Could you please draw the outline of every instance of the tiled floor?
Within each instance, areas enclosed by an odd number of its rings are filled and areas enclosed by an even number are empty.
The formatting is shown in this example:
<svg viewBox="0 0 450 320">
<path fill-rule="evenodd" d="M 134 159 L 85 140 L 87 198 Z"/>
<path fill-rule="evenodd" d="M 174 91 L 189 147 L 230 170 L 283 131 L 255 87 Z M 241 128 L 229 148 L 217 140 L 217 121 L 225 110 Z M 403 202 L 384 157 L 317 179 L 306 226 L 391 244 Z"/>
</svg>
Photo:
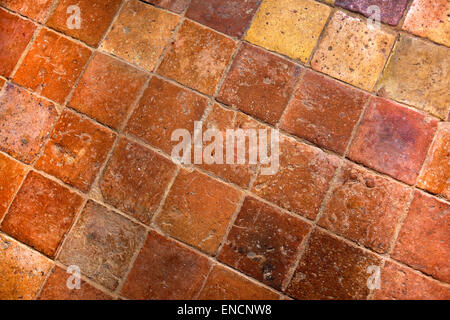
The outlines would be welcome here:
<svg viewBox="0 0 450 320">
<path fill-rule="evenodd" d="M 450 58 L 450 1 L 444 0 L 81 0 L 0 0 L 0 299 L 450 299 Z M 280 169 L 273 175 L 262 175 L 259 165 L 210 164 L 186 165 L 171 161 L 172 132 L 180 127 L 194 133 L 194 122 L 204 120 L 204 126 L 224 131 L 237 128 L 280 129 Z M 81 28 L 72 28 L 67 22 L 74 4 L 80 9 Z M 73 265 L 82 271 L 79 289 L 71 287 Z M 373 4 L 379 8 L 381 24 L 373 23 Z M 373 285 L 373 266 L 381 275 L 378 285 Z"/>
</svg>

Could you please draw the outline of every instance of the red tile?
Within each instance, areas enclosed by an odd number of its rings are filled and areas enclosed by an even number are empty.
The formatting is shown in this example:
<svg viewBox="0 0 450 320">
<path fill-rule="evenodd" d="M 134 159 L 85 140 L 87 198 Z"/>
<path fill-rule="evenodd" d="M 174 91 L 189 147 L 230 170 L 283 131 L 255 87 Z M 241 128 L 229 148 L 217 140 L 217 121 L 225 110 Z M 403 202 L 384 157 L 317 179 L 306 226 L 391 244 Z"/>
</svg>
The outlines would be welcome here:
<svg viewBox="0 0 450 320">
<path fill-rule="evenodd" d="M 82 71 L 91 54 L 91 50 L 76 43 L 52 31 L 46 29 L 42 29 L 16 73 L 14 77 L 15 82 L 59 103 L 63 103 Z"/>
<path fill-rule="evenodd" d="M 295 217 L 289 215 L 253 198 L 246 198 L 242 207 L 218 256 L 219 260 L 248 275 L 276 289 L 280 289 L 287 276 L 289 270 L 293 265 L 302 243 L 309 230 L 310 225 Z"/>
<path fill-rule="evenodd" d="M 409 184 L 414 184 L 424 161 L 429 147 L 432 141 L 438 122 L 434 119 L 416 111 L 382 98 L 378 98 L 372 100 L 358 130 L 354 140 L 350 148 L 348 157 L 351 159 Z"/>
<path fill-rule="evenodd" d="M 31 18 L 39 22 L 44 22 L 45 19 L 49 12 L 49 10 L 54 0 L 19 0 L 21 1 L 13 0 L 0 0 L 0 4 L 5 7 L 20 14 Z"/>
<path fill-rule="evenodd" d="M 83 201 L 81 197 L 65 188 L 53 181 L 46 178 L 35 172 L 30 172 L 25 180 L 2 223 L 1 230 L 22 242 L 34 248 L 50 257 L 54 257 L 57 250 L 64 236 L 68 231 L 72 224 L 74 218 Z"/>
<path fill-rule="evenodd" d="M 46 100 L 39 98 L 23 89 L 10 84 L 8 84 L 0 98 L 0 149 L 10 154 L 14 157 L 26 163 L 31 163 L 35 158 L 50 133 L 58 115 L 54 105 Z"/>
<path fill-rule="evenodd" d="M 0 154 L 0 221 L 8 208 L 24 177 L 27 171 L 24 165 L 23 165 L 18 162 L 13 160 L 2 154 Z"/>
<path fill-rule="evenodd" d="M 78 115 L 69 111 L 64 111 L 56 124 L 51 136 L 44 149 L 43 153 L 37 161 L 35 167 L 46 172 L 79 189 L 84 192 L 88 192 L 98 173 L 103 164 L 106 160 L 107 155 L 112 146 L 116 136 L 113 132 Z"/>
<path fill-rule="evenodd" d="M 181 13 L 186 9 L 189 4 L 189 0 L 144 0 L 144 1 L 155 5 L 169 10 L 177 13 Z"/>
<path fill-rule="evenodd" d="M 172 240 L 168 239 L 153 231 L 151 231 L 126 281 L 122 290 L 122 294 L 126 297 L 132 299 L 154 299 L 159 300 L 188 299 L 194 299 L 201 288 L 210 268 L 210 263 L 206 258 L 183 246 Z"/>
<path fill-rule="evenodd" d="M 405 220 L 400 231 L 395 249 L 392 256 L 396 259 L 405 263 L 416 269 L 448 283 L 450 282 L 450 267 L 448 262 L 450 261 L 450 205 L 440 201 L 432 196 L 426 195 L 416 191 L 415 196 Z"/>
</svg>

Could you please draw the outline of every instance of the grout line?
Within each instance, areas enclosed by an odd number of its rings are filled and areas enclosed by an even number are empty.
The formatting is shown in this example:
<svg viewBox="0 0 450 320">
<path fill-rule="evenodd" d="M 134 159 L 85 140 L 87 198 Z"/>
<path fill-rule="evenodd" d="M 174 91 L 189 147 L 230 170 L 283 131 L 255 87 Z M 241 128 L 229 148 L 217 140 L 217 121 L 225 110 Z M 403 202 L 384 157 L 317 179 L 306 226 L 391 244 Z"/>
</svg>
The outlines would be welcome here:
<svg viewBox="0 0 450 320">
<path fill-rule="evenodd" d="M 208 280 L 213 269 L 215 265 L 214 263 L 211 263 L 210 267 L 202 284 L 200 288 L 196 294 L 195 295 L 193 299 L 194 300 L 199 300 L 199 297 L 203 291 L 206 285 L 207 281 Z"/>
<path fill-rule="evenodd" d="M 35 296 L 34 296 L 32 300 L 38 300 L 48 280 L 55 269 L 56 265 L 54 261 L 52 260 L 53 265 L 52 266 L 48 273 L 45 275 L 44 280 L 41 285 Z"/>
<path fill-rule="evenodd" d="M 328 27 L 331 21 L 334 17 L 336 12 L 337 12 L 337 8 L 331 7 L 331 9 L 326 21 L 316 42 L 314 47 L 305 63 L 305 65 L 311 67 L 312 69 L 311 63 L 319 46 L 322 42 L 323 37 L 325 36 L 328 30 Z"/>
</svg>

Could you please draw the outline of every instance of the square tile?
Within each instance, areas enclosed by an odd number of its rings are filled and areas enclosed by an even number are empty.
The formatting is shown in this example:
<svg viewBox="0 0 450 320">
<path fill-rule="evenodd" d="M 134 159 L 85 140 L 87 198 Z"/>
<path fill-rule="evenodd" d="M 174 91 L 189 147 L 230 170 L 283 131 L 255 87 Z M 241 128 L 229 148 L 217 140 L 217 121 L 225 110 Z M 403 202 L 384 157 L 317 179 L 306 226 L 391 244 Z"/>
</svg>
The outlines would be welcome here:
<svg viewBox="0 0 450 320">
<path fill-rule="evenodd" d="M 8 83 L 0 99 L 0 149 L 8 153 L 14 157 L 26 163 L 31 163 L 38 154 L 44 142 L 50 133 L 58 116 L 56 109 L 53 104 L 41 98 L 39 98 L 25 90 Z"/>
<path fill-rule="evenodd" d="M 43 28 L 34 41 L 32 46 L 13 78 L 15 82 L 61 104 L 64 102 L 81 73 L 91 54 L 91 50 L 64 37 L 52 31 Z"/>
<path fill-rule="evenodd" d="M 45 19 L 49 12 L 49 10 L 54 0 L 19 0 L 21 1 L 13 0 L 0 0 L 0 5 L 5 7 L 20 14 L 42 23 Z"/>
<path fill-rule="evenodd" d="M 146 224 L 150 223 L 152 215 L 158 207 L 168 185 L 175 173 L 177 167 L 172 162 L 153 151 L 131 142 L 121 137 L 115 149 L 104 174 L 100 182 L 100 188 L 105 201 L 119 209 L 129 214 L 140 221 Z"/>
<path fill-rule="evenodd" d="M 6 212 L 15 194 L 19 188 L 27 171 L 26 167 L 20 163 L 11 159 L 4 155 L 0 153 L 0 221 Z"/>
<path fill-rule="evenodd" d="M 145 240 L 146 232 L 145 228 L 112 211 L 108 210 L 103 206 L 90 200 L 86 205 L 81 214 L 74 227 L 68 235 L 59 255 L 57 259 L 66 265 L 76 265 L 80 268 L 81 272 L 98 283 L 112 290 L 116 288 L 120 281 L 124 276 L 135 253 L 143 242 Z"/>
<path fill-rule="evenodd" d="M 0 37 L 2 40 L 0 43 L 0 76 L 9 77 L 14 69 L 24 51 L 32 37 L 36 28 L 36 27 L 33 23 L 10 13 L 0 8 Z"/>
<path fill-rule="evenodd" d="M 290 133 L 312 142 L 320 146 L 336 152 L 340 154 L 344 153 L 349 142 L 353 129 L 359 118 L 365 104 L 369 98 L 369 95 L 352 87 L 328 78 L 324 76 L 308 70 L 304 76 L 281 120 L 280 128 Z"/>
<path fill-rule="evenodd" d="M 436 120 L 418 112 L 385 99 L 377 98 L 372 100 L 363 118 L 347 155 L 350 159 L 412 185 L 414 184 L 424 161 L 438 125 Z"/>
<path fill-rule="evenodd" d="M 371 27 L 364 20 L 350 16 L 343 12 L 337 11 L 329 23 L 311 61 L 311 65 L 313 69 L 321 72 L 365 90 L 372 91 L 383 68 L 388 57 L 395 40 L 395 34 L 384 30 Z"/>
<path fill-rule="evenodd" d="M 289 215 L 253 198 L 246 198 L 238 215 L 218 256 L 219 260 L 248 275 L 262 282 L 279 290 L 286 278 L 290 269 L 293 265 L 303 242 L 310 229 L 309 224 L 295 217 Z"/>
<path fill-rule="evenodd" d="M 248 41 L 269 50 L 277 52 L 297 60 L 304 62 L 308 60 L 320 36 L 328 18 L 331 12 L 331 8 L 325 5 L 312 0 L 264 0 L 245 38 Z"/>
<path fill-rule="evenodd" d="M 244 33 L 248 27 L 262 0 L 211 0 L 207 1 L 199 0 L 192 0 L 186 13 L 187 17 L 202 24 L 210 27 L 228 35 L 240 38 Z"/>
<path fill-rule="evenodd" d="M 164 57 L 157 71 L 158 73 L 196 90 L 208 95 L 213 95 L 220 80 L 237 46 L 236 42 L 222 35 L 202 26 L 188 20 L 185 20 L 174 39 Z"/>
<path fill-rule="evenodd" d="M 88 192 L 98 173 L 103 164 L 106 160 L 107 155 L 112 146 L 116 136 L 113 132 L 89 120 L 85 119 L 70 111 L 67 110 L 62 113 L 51 134 L 50 140 L 46 144 L 43 153 L 36 162 L 35 167 L 60 179 L 64 182 L 77 188 L 84 192 Z"/>
<path fill-rule="evenodd" d="M 125 4 L 114 24 L 102 43 L 101 48 L 110 53 L 120 57 L 127 61 L 145 69 L 149 71 L 153 71 L 164 49 L 168 43 L 181 17 L 136 0 L 131 0 Z"/>
<path fill-rule="evenodd" d="M 399 183 L 390 180 L 370 172 L 349 162 L 345 162 L 333 186 L 332 194 L 325 207 L 322 215 L 319 224 L 332 232 L 343 236 L 375 251 L 381 253 L 388 253 L 397 226 L 409 200 L 410 190 Z"/>
<path fill-rule="evenodd" d="M 395 249 L 392 256 L 397 260 L 404 262 L 412 267 L 443 281 L 450 283 L 450 267 L 448 263 L 450 260 L 450 232 L 450 205 L 433 197 L 416 191 L 414 199 L 410 207 L 409 211 L 400 231 Z"/>
<path fill-rule="evenodd" d="M 35 172 L 30 172 L 23 183 L 1 225 L 1 230 L 22 242 L 53 258 L 64 236 L 69 230 L 77 212 L 83 201 L 81 197 L 55 182 Z"/>
<path fill-rule="evenodd" d="M 190 249 L 164 237 L 156 232 L 151 231 L 148 236 L 146 242 L 141 250 L 122 290 L 122 294 L 126 297 L 131 299 L 156 300 L 193 299 L 199 292 L 210 268 L 210 263 L 207 258 L 202 256 Z"/>
<path fill-rule="evenodd" d="M 234 60 L 233 64 L 219 93 L 217 99 L 225 104 L 238 108 L 242 111 L 268 123 L 275 124 L 279 121 L 282 113 L 287 105 L 297 79 L 301 71 L 300 67 L 296 66 L 290 62 L 259 48 L 244 43 L 241 47 Z"/>
<path fill-rule="evenodd" d="M 176 13 L 181 13 L 188 7 L 189 3 L 190 0 L 144 0 L 144 1 L 166 9 L 172 11 Z"/>
<path fill-rule="evenodd" d="M 234 213 L 237 209 L 241 196 L 240 192 L 225 184 L 217 181 L 204 174 L 194 171 L 181 170 L 171 188 L 162 210 L 157 217 L 156 222 L 160 229 L 169 235 L 197 248 L 211 255 L 216 253 L 223 239 Z"/>
<path fill-rule="evenodd" d="M 346 300 L 362 300 L 366 299 L 370 291 L 367 285 L 367 280 L 372 275 L 366 271 L 371 266 L 381 266 L 381 260 L 375 255 L 356 247 L 352 246 L 341 240 L 316 229 L 311 235 L 308 245 L 300 261 L 286 292 L 293 297 L 297 299 L 316 300 L 316 299 L 325 300 L 337 299 Z"/>
<path fill-rule="evenodd" d="M 448 89 L 450 86 L 450 58 L 448 49 L 417 39 L 407 36 L 402 36 L 395 46 L 393 53 L 386 66 L 383 74 L 378 83 L 376 88 L 378 95 L 409 104 L 426 111 L 445 120 L 450 109 L 450 93 Z"/>
</svg>

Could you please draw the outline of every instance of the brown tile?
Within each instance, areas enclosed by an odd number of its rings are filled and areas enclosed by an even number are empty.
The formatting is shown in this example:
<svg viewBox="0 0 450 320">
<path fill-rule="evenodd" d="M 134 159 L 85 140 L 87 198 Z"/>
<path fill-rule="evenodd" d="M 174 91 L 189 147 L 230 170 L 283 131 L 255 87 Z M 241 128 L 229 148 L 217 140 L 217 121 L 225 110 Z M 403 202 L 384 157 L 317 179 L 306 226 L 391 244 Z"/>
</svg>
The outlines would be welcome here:
<svg viewBox="0 0 450 320">
<path fill-rule="evenodd" d="M 28 44 L 36 28 L 36 26 L 31 22 L 14 15 L 0 8 L 0 38 L 2 39 L 0 43 L 0 76 L 9 77 L 15 67 Z M 4 3 L 0 0 L 0 4 Z"/>
<path fill-rule="evenodd" d="M 26 247 L 19 243 L 0 234 L 0 280 L 0 300 L 31 300 L 36 296 L 52 266 L 52 262 L 48 259 L 36 252 Z"/>
<path fill-rule="evenodd" d="M 18 162 L 13 160 L 2 154 L 0 154 L 0 221 L 6 212 L 25 175 L 27 171 L 24 165 Z"/>
<path fill-rule="evenodd" d="M 39 98 L 23 89 L 10 84 L 8 84 L 0 98 L 0 149 L 10 154 L 14 157 L 26 163 L 30 163 L 34 160 L 46 139 L 50 133 L 58 115 L 54 105 L 46 100 Z"/>
<path fill-rule="evenodd" d="M 122 294 L 126 297 L 132 299 L 154 299 L 159 300 L 188 299 L 193 299 L 201 288 L 206 277 L 210 267 L 210 263 L 206 258 L 183 246 L 172 240 L 170 240 L 155 232 L 151 231 L 148 236 L 146 242 L 137 258 L 135 263 L 122 290 Z"/>
<path fill-rule="evenodd" d="M 149 224 L 154 211 L 157 209 L 169 182 L 175 174 L 176 166 L 170 161 L 151 150 L 121 138 L 117 146 L 102 178 L 100 182 L 101 191 L 106 202 L 129 214 L 143 223 Z"/>
<path fill-rule="evenodd" d="M 297 218 L 281 212 L 275 208 L 253 198 L 246 198 L 242 207 L 218 256 L 219 260 L 266 284 L 280 290 L 288 272 L 293 265 L 302 243 L 311 226 Z"/>
<path fill-rule="evenodd" d="M 0 0 L 0 5 L 1 5 L 11 10 L 40 22 L 44 22 L 45 19 L 49 12 L 49 10 L 54 0 L 19 0 L 21 1 L 13 0 Z"/>
<path fill-rule="evenodd" d="M 91 46 L 97 46 L 113 19 L 120 6 L 122 0 L 61 0 L 48 20 L 47 25 L 52 28 L 62 32 L 73 37 L 81 40 Z M 70 7 L 75 5 L 79 7 L 81 21 L 80 28 L 74 28 L 71 24 L 71 18 L 74 13 Z"/>
<path fill-rule="evenodd" d="M 316 73 L 308 70 L 304 76 L 282 118 L 280 127 L 290 133 L 310 141 L 320 146 L 334 151 L 343 154 L 349 142 L 353 129 L 357 122 L 364 106 L 369 96 L 365 93 Z"/>
<path fill-rule="evenodd" d="M 138 107 L 134 112 L 129 121 L 126 130 L 129 133 L 144 140 L 150 144 L 166 152 L 171 155 L 172 149 L 180 142 L 171 140 L 172 133 L 177 129 L 187 129 L 193 137 L 194 127 L 194 120 L 199 122 L 209 102 L 206 98 L 181 87 L 155 77 L 153 77 L 150 82 L 141 99 Z"/>
<path fill-rule="evenodd" d="M 368 271 L 369 266 L 381 266 L 381 260 L 374 255 L 370 253 L 346 243 L 319 230 L 315 230 L 312 234 L 308 246 L 303 254 L 299 264 L 287 289 L 288 294 L 297 299 L 317 300 L 343 299 L 347 300 L 352 299 L 366 299 L 370 291 L 367 285 L 367 281 L 371 275 Z"/>
<path fill-rule="evenodd" d="M 200 300 L 279 300 L 280 295 L 254 282 L 247 279 L 239 274 L 219 265 L 215 265 L 212 270 L 199 297 Z"/>
<path fill-rule="evenodd" d="M 91 50 L 76 43 L 52 31 L 43 28 L 34 41 L 32 46 L 16 73 L 14 77 L 15 82 L 61 104 L 63 103 L 81 73 L 91 54 Z"/>
<path fill-rule="evenodd" d="M 262 0 L 211 0 L 207 1 L 199 0 L 192 0 L 186 13 L 187 17 L 196 21 L 202 24 L 210 27 L 228 35 L 237 37 L 241 37 L 248 27 Z"/>
<path fill-rule="evenodd" d="M 108 52 L 118 56 L 149 71 L 153 71 L 159 58 L 170 39 L 174 30 L 180 19 L 178 16 L 136 0 L 130 0 L 122 9 L 117 19 L 101 45 L 102 49 Z"/>
<path fill-rule="evenodd" d="M 190 0 L 144 0 L 144 1 L 166 9 L 172 11 L 176 13 L 181 13 L 186 9 L 188 5 Z"/>
<path fill-rule="evenodd" d="M 331 196 L 324 209 L 319 224 L 327 229 L 381 253 L 385 253 L 388 251 L 398 223 L 407 205 L 410 192 L 407 188 L 398 183 L 372 173 L 346 161 L 334 184 Z"/>
<path fill-rule="evenodd" d="M 414 199 L 411 205 L 407 216 L 402 226 L 393 255 L 395 259 L 404 262 L 412 267 L 443 281 L 450 283 L 450 267 L 448 263 L 450 260 L 450 231 L 450 205 L 440 201 L 432 196 L 426 195 L 416 191 Z"/>
<path fill-rule="evenodd" d="M 46 178 L 35 172 L 30 172 L 22 185 L 1 225 L 1 230 L 22 242 L 34 248 L 50 257 L 54 257 L 57 250 L 64 236 L 69 230 L 76 214 L 83 201 L 81 197 L 53 181 Z"/>
<path fill-rule="evenodd" d="M 236 42 L 204 27 L 188 20 L 185 20 L 165 55 L 163 60 L 157 71 L 161 74 L 208 95 L 213 95 L 220 80 L 229 62 L 231 57 L 237 46 Z"/>
<path fill-rule="evenodd" d="M 296 81 L 300 73 L 300 67 L 296 66 L 290 62 L 256 47 L 244 43 L 235 58 L 232 66 L 221 89 L 217 99 L 224 103 L 238 108 L 242 111 L 271 124 L 276 124 L 280 118 L 287 104 L 293 90 Z"/>
<path fill-rule="evenodd" d="M 124 276 L 135 253 L 144 240 L 146 231 L 145 228 L 110 210 L 90 200 L 86 205 L 81 214 L 74 227 L 69 234 L 59 254 L 58 259 L 66 265 L 75 265 L 79 267 L 82 273 L 95 281 L 112 290 L 116 288 L 120 281 Z"/>
<path fill-rule="evenodd" d="M 372 100 L 364 116 L 349 150 L 349 158 L 409 184 L 414 184 L 421 168 L 437 127 L 437 121 L 418 112 L 385 99 L 377 98 Z"/>
<path fill-rule="evenodd" d="M 215 254 L 219 247 L 230 223 L 233 214 L 237 209 L 241 194 L 240 192 L 227 185 L 213 179 L 204 174 L 194 171 L 182 170 L 177 177 L 168 195 L 163 208 L 156 221 L 159 226 L 165 233 L 186 243 L 202 250 L 209 254 Z"/>
</svg>

